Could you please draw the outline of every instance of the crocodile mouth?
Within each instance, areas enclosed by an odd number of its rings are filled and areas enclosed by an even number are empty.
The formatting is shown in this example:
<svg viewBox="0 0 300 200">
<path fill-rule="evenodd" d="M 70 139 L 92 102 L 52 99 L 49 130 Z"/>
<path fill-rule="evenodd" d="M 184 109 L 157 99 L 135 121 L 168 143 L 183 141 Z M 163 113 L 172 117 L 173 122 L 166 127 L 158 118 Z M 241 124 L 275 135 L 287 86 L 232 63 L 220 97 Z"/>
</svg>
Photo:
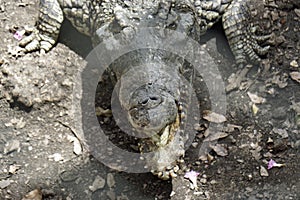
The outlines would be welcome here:
<svg viewBox="0 0 300 200">
<path fill-rule="evenodd" d="M 141 140 L 140 147 L 140 151 L 143 152 L 148 152 L 157 150 L 157 149 L 165 147 L 173 141 L 176 134 L 180 131 L 180 127 L 183 123 L 184 114 L 182 110 L 182 106 L 181 105 L 176 103 L 177 105 L 177 111 L 175 119 L 170 123 L 163 127 L 160 131 L 156 133 L 151 135 L 151 137 L 145 138 Z"/>
<path fill-rule="evenodd" d="M 180 114 L 178 113 L 174 122 L 168 125 L 161 130 L 158 134 L 154 135 L 151 137 L 152 141 L 154 141 L 157 147 L 163 147 L 169 144 L 173 139 L 175 135 L 179 129 L 181 122 L 180 118 L 181 118 Z"/>
</svg>

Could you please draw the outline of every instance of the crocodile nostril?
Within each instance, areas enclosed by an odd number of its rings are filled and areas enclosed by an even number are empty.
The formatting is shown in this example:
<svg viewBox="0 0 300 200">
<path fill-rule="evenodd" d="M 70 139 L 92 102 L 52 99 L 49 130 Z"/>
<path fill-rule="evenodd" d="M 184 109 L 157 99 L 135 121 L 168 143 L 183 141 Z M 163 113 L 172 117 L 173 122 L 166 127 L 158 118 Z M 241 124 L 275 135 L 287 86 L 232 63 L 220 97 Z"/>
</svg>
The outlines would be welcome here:
<svg viewBox="0 0 300 200">
<path fill-rule="evenodd" d="M 150 100 L 155 101 L 159 100 L 159 98 L 155 96 L 154 97 L 150 97 Z"/>
<path fill-rule="evenodd" d="M 141 102 L 143 104 L 141 105 L 146 105 L 148 103 L 149 99 L 146 99 Z"/>
</svg>

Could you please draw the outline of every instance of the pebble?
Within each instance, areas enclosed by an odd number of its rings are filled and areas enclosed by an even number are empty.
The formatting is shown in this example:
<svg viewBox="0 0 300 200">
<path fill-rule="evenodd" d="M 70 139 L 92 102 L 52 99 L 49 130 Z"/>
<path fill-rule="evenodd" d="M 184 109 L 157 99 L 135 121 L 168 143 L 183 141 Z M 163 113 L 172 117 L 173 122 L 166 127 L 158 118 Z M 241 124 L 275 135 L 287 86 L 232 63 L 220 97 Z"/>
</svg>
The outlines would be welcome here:
<svg viewBox="0 0 300 200">
<path fill-rule="evenodd" d="M 10 180 L 3 180 L 1 181 L 0 182 L 0 188 L 3 189 L 9 186 L 11 182 Z"/>
<path fill-rule="evenodd" d="M 14 151 L 18 151 L 19 153 L 20 149 L 20 141 L 16 140 L 12 140 L 7 143 L 6 144 L 4 150 L 4 154 L 8 154 L 14 152 Z"/>
<path fill-rule="evenodd" d="M 92 186 L 89 186 L 89 189 L 93 192 L 99 189 L 100 189 L 104 188 L 105 184 L 105 179 L 101 177 L 98 175 L 97 175 L 93 183 L 92 182 Z"/>
<path fill-rule="evenodd" d="M 54 153 L 53 155 L 49 155 L 48 157 L 49 159 L 53 159 L 55 162 L 62 161 L 64 159 L 60 153 Z"/>
<path fill-rule="evenodd" d="M 297 68 L 299 67 L 299 66 L 296 60 L 294 60 L 290 62 L 290 66 Z"/>
<path fill-rule="evenodd" d="M 108 173 L 107 176 L 107 184 L 109 188 L 111 188 L 115 186 L 115 181 L 114 177 L 112 173 Z"/>
<path fill-rule="evenodd" d="M 207 182 L 207 179 L 205 178 L 200 178 L 200 182 L 204 184 L 208 183 Z"/>
<path fill-rule="evenodd" d="M 268 177 L 269 176 L 268 172 L 266 168 L 262 166 L 260 166 L 260 175 L 263 177 Z"/>
</svg>

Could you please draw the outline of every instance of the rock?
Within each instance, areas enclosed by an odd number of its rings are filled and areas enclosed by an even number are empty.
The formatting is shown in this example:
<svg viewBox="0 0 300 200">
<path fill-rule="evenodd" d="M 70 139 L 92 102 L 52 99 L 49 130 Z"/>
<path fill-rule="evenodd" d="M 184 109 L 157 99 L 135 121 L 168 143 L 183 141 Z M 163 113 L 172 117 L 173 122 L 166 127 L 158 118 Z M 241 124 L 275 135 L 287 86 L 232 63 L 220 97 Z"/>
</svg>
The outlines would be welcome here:
<svg viewBox="0 0 300 200">
<path fill-rule="evenodd" d="M 107 184 L 109 187 L 110 188 L 114 187 L 115 185 L 115 181 L 114 177 L 112 173 L 108 173 L 107 176 Z"/>
<path fill-rule="evenodd" d="M 52 159 L 56 162 L 62 161 L 64 159 L 60 153 L 54 153 L 53 155 L 49 155 L 48 158 L 51 159 Z"/>
<path fill-rule="evenodd" d="M 268 172 L 266 168 L 262 166 L 260 166 L 260 174 L 262 177 L 266 177 L 269 176 Z"/>
<path fill-rule="evenodd" d="M 287 108 L 283 106 L 279 107 L 278 107 L 274 109 L 273 108 L 272 114 L 272 118 L 275 119 L 282 120 L 286 119 L 287 113 Z"/>
<path fill-rule="evenodd" d="M 0 183 L 0 187 L 1 189 L 5 189 L 7 187 L 11 184 L 11 181 L 9 180 L 1 180 Z"/>
<path fill-rule="evenodd" d="M 116 195 L 114 191 L 110 190 L 106 192 L 106 194 L 109 198 L 111 200 L 115 200 L 116 199 Z"/>
<path fill-rule="evenodd" d="M 89 186 L 89 189 L 93 192 L 97 191 L 96 190 L 104 188 L 105 184 L 105 179 L 103 178 L 98 175 L 98 177 L 97 175 L 94 181 L 93 180 L 92 186 Z"/>
<path fill-rule="evenodd" d="M 19 153 L 20 149 L 20 142 L 17 140 L 12 140 L 7 143 L 6 144 L 4 150 L 4 154 L 8 154 L 14 152 L 14 151 L 18 151 Z"/>
</svg>

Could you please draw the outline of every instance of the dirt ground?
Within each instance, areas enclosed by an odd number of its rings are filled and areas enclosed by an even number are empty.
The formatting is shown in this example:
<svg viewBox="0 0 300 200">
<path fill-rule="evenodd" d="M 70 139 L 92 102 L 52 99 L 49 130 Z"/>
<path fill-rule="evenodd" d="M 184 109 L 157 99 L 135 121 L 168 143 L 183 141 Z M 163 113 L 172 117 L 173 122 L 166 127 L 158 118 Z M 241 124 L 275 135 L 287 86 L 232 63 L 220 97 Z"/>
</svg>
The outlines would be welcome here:
<svg viewBox="0 0 300 200">
<path fill-rule="evenodd" d="M 186 168 L 199 172 L 197 190 L 191 190 L 189 180 L 183 178 L 183 173 L 171 181 L 163 181 L 150 174 L 131 174 L 110 169 L 89 155 L 80 151 L 72 113 L 72 107 L 75 76 L 86 64 L 84 58 L 92 48 L 89 39 L 75 31 L 68 22 L 64 23 L 58 44 L 48 53 L 44 55 L 39 53 L 23 54 L 18 51 L 18 42 L 14 37 L 14 32 L 35 24 L 38 14 L 38 1 L 20 0 L 0 0 L 0 50 L 1 54 L 0 61 L 0 199 L 21 199 L 29 192 L 35 190 L 33 199 L 60 199 L 179 199 L 296 199 L 300 199 L 300 64 L 300 4 L 298 0 L 287 0 L 267 1 L 263 18 L 260 22 L 261 33 L 274 33 L 273 37 L 266 42 L 272 46 L 261 68 L 253 66 L 241 82 L 231 77 L 239 73 L 239 69 L 233 65 L 232 58 L 220 24 L 218 24 L 202 38 L 209 52 L 218 61 L 223 79 L 228 87 L 238 82 L 239 87 L 227 93 L 227 107 L 224 137 L 219 139 L 219 148 L 209 152 L 209 159 L 205 161 L 196 156 L 202 141 L 207 136 L 205 130 L 208 121 L 201 119 L 195 128 L 197 135 L 185 158 Z M 284 166 L 266 169 L 271 158 Z M 108 126 L 112 123 L 109 117 L 99 118 L 101 124 Z M 106 102 L 95 102 L 104 108 L 110 108 Z M 102 91 L 104 97 L 107 91 Z"/>
</svg>

